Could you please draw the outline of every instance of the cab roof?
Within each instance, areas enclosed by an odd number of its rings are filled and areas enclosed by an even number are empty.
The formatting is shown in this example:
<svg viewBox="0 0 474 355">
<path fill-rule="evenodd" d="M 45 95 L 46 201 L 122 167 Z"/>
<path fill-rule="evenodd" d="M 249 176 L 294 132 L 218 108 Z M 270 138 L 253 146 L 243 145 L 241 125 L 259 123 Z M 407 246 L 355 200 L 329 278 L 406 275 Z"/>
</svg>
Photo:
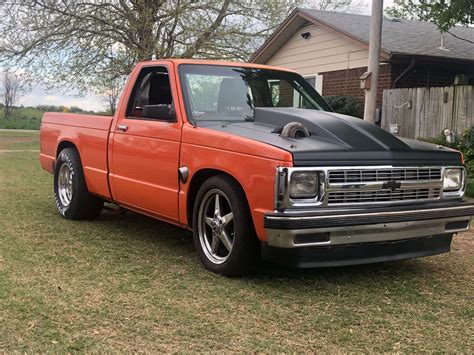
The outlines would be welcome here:
<svg viewBox="0 0 474 355">
<path fill-rule="evenodd" d="M 226 66 L 238 67 L 251 68 L 264 69 L 284 71 L 289 72 L 296 72 L 287 68 L 266 65 L 251 63 L 235 61 L 208 60 L 202 59 L 192 59 L 172 58 L 166 59 L 160 59 L 141 62 L 139 64 L 143 65 L 147 65 L 158 64 L 161 62 L 171 62 L 178 66 L 178 65 L 185 64 L 203 65 Z"/>
</svg>

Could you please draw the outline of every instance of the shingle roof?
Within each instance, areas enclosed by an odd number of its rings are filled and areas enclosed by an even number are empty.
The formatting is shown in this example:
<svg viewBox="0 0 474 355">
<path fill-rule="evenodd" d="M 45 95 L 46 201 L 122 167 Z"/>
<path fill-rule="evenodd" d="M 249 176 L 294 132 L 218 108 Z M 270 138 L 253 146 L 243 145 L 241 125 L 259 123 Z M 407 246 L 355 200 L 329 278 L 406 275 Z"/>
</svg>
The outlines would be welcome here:
<svg viewBox="0 0 474 355">
<path fill-rule="evenodd" d="M 462 59 L 474 61 L 474 44 L 457 38 L 448 33 L 441 34 L 435 25 L 427 22 L 398 19 L 395 20 L 384 17 L 382 28 L 382 49 L 392 54 L 399 54 L 429 56 Z M 310 17 L 314 19 L 341 31 L 366 43 L 369 43 L 370 31 L 370 16 L 365 15 L 323 11 L 300 8 L 298 10 Z M 448 31 L 458 36 L 474 42 L 474 28 L 456 26 Z M 441 41 L 444 35 L 444 45 L 449 51 L 439 49 Z"/>
</svg>

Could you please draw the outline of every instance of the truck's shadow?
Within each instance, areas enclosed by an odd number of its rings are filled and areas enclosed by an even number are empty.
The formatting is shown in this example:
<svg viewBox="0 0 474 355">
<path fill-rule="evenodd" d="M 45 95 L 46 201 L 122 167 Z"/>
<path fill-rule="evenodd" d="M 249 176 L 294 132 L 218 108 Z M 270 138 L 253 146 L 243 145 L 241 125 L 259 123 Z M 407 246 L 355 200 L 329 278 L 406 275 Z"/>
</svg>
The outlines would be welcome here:
<svg viewBox="0 0 474 355">
<path fill-rule="evenodd" d="M 247 280 L 260 282 L 280 280 L 295 280 L 314 281 L 331 279 L 339 285 L 350 283 L 366 282 L 371 279 L 374 283 L 378 279 L 416 278 L 434 274 L 439 267 L 434 263 L 428 263 L 421 259 L 404 260 L 373 264 L 337 267 L 309 269 L 297 269 L 261 261 L 252 273 L 243 277 Z M 116 228 L 127 230 L 126 238 L 131 240 L 127 247 L 134 248 L 133 241 L 149 243 L 149 248 L 155 248 L 165 253 L 179 254 L 189 262 L 199 264 L 199 260 L 195 251 L 191 232 L 185 230 L 173 225 L 131 212 L 121 215 L 104 212 L 96 223 L 107 223 Z M 203 273 L 208 272 L 202 268 Z"/>
</svg>

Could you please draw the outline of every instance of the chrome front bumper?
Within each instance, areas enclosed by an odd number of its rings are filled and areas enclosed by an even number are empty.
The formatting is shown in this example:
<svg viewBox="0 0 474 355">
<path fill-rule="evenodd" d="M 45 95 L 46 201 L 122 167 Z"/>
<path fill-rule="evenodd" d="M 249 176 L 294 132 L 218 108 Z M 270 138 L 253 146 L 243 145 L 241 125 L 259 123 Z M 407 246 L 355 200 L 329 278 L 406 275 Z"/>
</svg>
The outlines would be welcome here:
<svg viewBox="0 0 474 355">
<path fill-rule="evenodd" d="M 264 224 L 267 235 L 267 245 L 271 247 L 284 248 L 322 247 L 349 245 L 364 243 L 376 243 L 397 241 L 430 236 L 460 232 L 468 230 L 474 213 L 474 204 L 455 202 L 419 206 L 340 210 L 323 210 L 316 212 L 297 213 L 293 212 L 279 212 L 268 214 L 264 217 Z"/>
</svg>

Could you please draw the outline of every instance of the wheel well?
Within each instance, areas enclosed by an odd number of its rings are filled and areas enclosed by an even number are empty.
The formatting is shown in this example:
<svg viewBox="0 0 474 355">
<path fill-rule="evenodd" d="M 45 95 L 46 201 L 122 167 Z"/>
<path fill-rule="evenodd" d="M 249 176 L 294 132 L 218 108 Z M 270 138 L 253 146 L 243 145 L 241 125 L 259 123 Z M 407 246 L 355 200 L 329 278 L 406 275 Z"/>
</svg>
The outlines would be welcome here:
<svg viewBox="0 0 474 355">
<path fill-rule="evenodd" d="M 77 148 L 72 142 L 68 141 L 62 141 L 58 146 L 56 153 L 56 158 L 58 157 L 61 151 L 67 148 L 72 148 L 76 149 L 77 152 L 78 150 Z"/>
<path fill-rule="evenodd" d="M 213 176 L 220 175 L 225 175 L 233 179 L 240 187 L 244 191 L 240 183 L 231 175 L 223 171 L 215 169 L 202 169 L 195 173 L 192 178 L 189 185 L 187 196 L 187 218 L 188 226 L 192 228 L 193 212 L 195 201 L 200 187 L 205 181 Z"/>
</svg>

